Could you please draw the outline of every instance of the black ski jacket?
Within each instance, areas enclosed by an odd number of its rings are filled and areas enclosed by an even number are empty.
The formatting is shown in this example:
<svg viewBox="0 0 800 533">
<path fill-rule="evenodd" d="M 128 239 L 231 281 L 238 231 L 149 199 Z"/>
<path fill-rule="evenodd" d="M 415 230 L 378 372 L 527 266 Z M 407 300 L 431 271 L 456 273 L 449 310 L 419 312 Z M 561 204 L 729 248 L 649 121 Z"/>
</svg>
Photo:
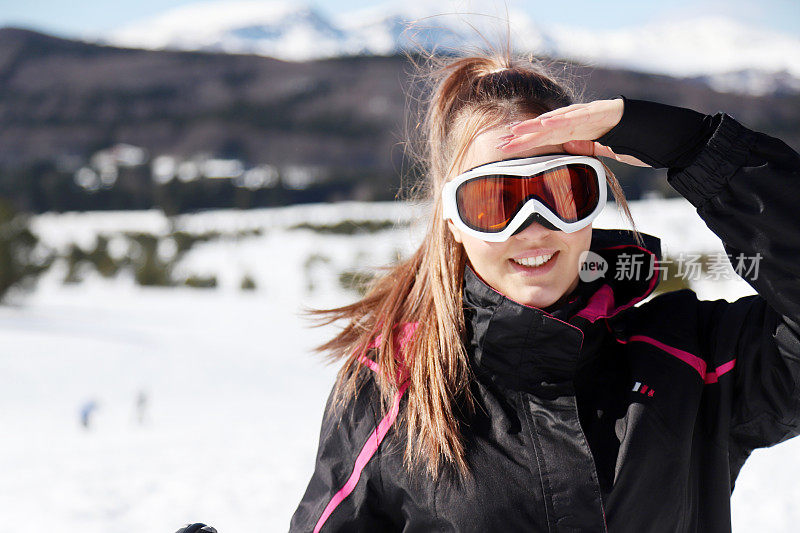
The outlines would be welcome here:
<svg viewBox="0 0 800 533">
<path fill-rule="evenodd" d="M 800 162 L 800 157 L 782 141 L 748 129 L 725 113 L 709 116 L 659 104 L 626 99 L 622 122 L 600 140 L 618 152 L 632 154 L 655 166 L 669 165 L 668 182 L 692 204 L 732 257 L 759 257 L 743 276 L 759 293 L 734 301 L 700 301 L 691 289 L 664 293 L 636 306 L 655 289 L 659 275 L 659 239 L 646 235 L 644 248 L 636 246 L 630 231 L 593 229 L 591 248 L 611 266 L 604 278 L 580 283 L 571 300 L 555 309 L 544 310 L 517 304 L 491 289 L 469 268 L 465 275 L 464 301 L 468 327 L 468 352 L 476 377 L 472 385 L 479 408 L 462 426 L 472 478 L 464 484 L 448 471 L 435 483 L 420 476 L 410 478 L 401 464 L 406 428 L 395 425 L 398 411 L 404 409 L 406 385 L 400 389 L 390 413 L 379 413 L 375 380 L 367 375 L 363 391 L 340 412 L 331 410 L 330 398 L 323 419 L 315 471 L 290 524 L 290 532 L 322 531 L 487 532 L 541 531 L 730 532 L 730 495 L 741 467 L 754 448 L 771 446 L 800 433 Z M 640 277 L 611 275 L 617 265 L 637 259 L 644 265 Z M 668 122 L 685 130 L 670 135 Z M 365 357 L 364 364 L 377 372 L 375 362 Z M 413 325 L 406 325 L 405 336 L 413 334 Z"/>
</svg>

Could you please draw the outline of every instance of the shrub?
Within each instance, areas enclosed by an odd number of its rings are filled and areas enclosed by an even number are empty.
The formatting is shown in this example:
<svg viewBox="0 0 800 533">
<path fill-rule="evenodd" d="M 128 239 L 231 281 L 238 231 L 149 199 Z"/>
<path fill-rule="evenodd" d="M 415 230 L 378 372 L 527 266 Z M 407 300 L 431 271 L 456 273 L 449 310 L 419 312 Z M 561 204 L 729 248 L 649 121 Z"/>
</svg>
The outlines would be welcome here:
<svg viewBox="0 0 800 533">
<path fill-rule="evenodd" d="M 256 284 L 253 278 L 249 275 L 245 275 L 242 279 L 240 286 L 242 290 L 248 291 L 252 291 L 256 289 Z"/>
<path fill-rule="evenodd" d="M 370 283 L 374 280 L 375 276 L 374 274 L 368 272 L 352 270 L 344 270 L 339 275 L 339 285 L 346 290 L 354 291 L 363 297 L 369 288 Z"/>
<path fill-rule="evenodd" d="M 358 222 L 351 220 L 345 220 L 340 222 L 332 224 L 318 224 L 302 223 L 290 227 L 289 230 L 299 230 L 304 229 L 313 231 L 322 234 L 338 234 L 343 235 L 362 234 L 366 233 L 369 234 L 405 226 L 408 224 L 396 223 L 389 220 L 367 220 Z"/>
<path fill-rule="evenodd" d="M 189 287 L 198 288 L 215 288 L 217 285 L 217 280 L 216 276 L 211 276 L 205 277 L 193 275 L 194 276 L 190 276 L 184 280 L 184 284 Z"/>
</svg>

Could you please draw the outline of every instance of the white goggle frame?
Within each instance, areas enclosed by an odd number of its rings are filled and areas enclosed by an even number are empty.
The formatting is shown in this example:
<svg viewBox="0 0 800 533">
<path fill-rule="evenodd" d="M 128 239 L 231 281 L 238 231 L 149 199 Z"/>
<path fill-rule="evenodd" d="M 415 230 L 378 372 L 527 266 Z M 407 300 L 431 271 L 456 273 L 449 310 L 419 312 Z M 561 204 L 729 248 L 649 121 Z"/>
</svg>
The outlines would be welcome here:
<svg viewBox="0 0 800 533">
<path fill-rule="evenodd" d="M 445 184 L 442 191 L 443 211 L 443 218 L 451 220 L 459 230 L 473 237 L 490 242 L 503 242 L 513 235 L 526 221 L 532 214 L 537 213 L 557 228 L 568 233 L 578 231 L 592 222 L 603 209 L 607 199 L 605 170 L 600 161 L 592 157 L 557 154 L 499 161 L 477 167 L 457 176 Z M 532 176 L 556 167 L 578 163 L 590 166 L 594 169 L 598 180 L 599 200 L 593 211 L 586 217 L 574 222 L 564 222 L 544 204 L 535 198 L 528 199 L 504 230 L 498 232 L 482 232 L 471 228 L 461 220 L 457 206 L 456 193 L 459 186 L 469 180 L 489 175 Z"/>
</svg>

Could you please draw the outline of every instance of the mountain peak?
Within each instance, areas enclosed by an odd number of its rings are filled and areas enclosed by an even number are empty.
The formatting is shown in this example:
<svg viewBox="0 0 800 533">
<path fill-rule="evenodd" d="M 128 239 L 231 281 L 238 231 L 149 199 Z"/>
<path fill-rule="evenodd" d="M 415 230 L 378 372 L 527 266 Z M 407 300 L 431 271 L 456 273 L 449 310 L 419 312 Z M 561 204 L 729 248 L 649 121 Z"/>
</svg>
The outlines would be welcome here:
<svg viewBox="0 0 800 533">
<path fill-rule="evenodd" d="M 240 1 L 236 2 L 207 2 L 177 7 L 155 17 L 126 26 L 108 35 L 106 40 L 121 46 L 155 49 L 209 50 L 238 53 L 250 53 L 275 56 L 284 59 L 302 60 L 313 57 L 312 45 L 342 39 L 341 32 L 330 24 L 327 17 L 310 5 L 285 2 Z"/>
</svg>

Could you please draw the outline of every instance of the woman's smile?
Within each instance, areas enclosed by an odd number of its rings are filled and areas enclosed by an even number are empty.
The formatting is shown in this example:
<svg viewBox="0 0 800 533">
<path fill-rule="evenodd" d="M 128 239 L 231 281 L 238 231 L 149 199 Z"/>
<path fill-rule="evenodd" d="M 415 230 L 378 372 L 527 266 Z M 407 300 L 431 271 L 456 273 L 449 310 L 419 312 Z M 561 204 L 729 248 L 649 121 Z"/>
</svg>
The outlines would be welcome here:
<svg viewBox="0 0 800 533">
<path fill-rule="evenodd" d="M 559 251 L 546 251 L 542 252 L 538 251 L 534 253 L 527 253 L 510 259 L 509 261 L 513 269 L 523 275 L 530 276 L 541 276 L 551 271 L 555 266 L 558 260 L 559 255 Z"/>
</svg>

